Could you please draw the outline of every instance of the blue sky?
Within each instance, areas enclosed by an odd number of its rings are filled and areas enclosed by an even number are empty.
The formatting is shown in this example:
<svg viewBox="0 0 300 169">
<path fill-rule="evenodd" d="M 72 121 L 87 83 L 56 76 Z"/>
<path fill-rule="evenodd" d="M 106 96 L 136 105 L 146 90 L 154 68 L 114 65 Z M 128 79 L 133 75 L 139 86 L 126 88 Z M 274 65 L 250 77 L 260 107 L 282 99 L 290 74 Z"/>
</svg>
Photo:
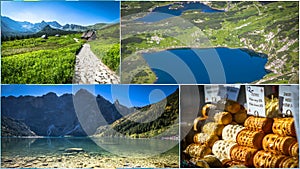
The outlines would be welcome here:
<svg viewBox="0 0 300 169">
<path fill-rule="evenodd" d="M 119 22 L 120 16 L 120 7 L 119 2 L 109 1 L 91 1 L 87 2 L 81 1 L 77 1 L 69 2 L 71 1 L 50 2 L 46 1 L 32 2 L 10 1 L 9 2 L 5 1 L 6 2 L 1 2 L 1 16 L 7 16 L 14 20 L 19 21 L 28 21 L 32 23 L 37 23 L 43 21 L 58 21 L 61 25 L 70 24 L 77 24 L 86 26 L 91 25 L 97 23 L 114 23 Z"/>
<path fill-rule="evenodd" d="M 147 105 L 151 103 L 155 103 L 163 99 L 167 96 L 173 93 L 178 87 L 177 85 L 1 85 L 1 96 L 15 96 L 17 97 L 22 95 L 41 96 L 50 92 L 54 92 L 59 96 L 66 93 L 71 93 L 75 94 L 79 90 L 83 88 L 89 91 L 96 96 L 98 94 L 102 96 L 108 100 L 113 103 L 117 98 L 122 105 L 126 105 L 127 107 L 140 106 L 138 107 Z"/>
</svg>

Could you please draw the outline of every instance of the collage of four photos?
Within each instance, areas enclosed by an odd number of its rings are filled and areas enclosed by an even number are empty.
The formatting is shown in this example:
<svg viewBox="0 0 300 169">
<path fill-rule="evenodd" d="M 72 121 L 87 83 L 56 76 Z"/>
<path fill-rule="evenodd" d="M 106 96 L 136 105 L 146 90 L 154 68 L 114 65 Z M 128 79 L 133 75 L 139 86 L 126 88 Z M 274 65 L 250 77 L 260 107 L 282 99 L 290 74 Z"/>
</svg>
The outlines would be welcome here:
<svg viewBox="0 0 300 169">
<path fill-rule="evenodd" d="M 253 168 L 299 168 L 299 1 L 54 1 L 1 1 L 1 167 L 6 168 Z"/>
</svg>

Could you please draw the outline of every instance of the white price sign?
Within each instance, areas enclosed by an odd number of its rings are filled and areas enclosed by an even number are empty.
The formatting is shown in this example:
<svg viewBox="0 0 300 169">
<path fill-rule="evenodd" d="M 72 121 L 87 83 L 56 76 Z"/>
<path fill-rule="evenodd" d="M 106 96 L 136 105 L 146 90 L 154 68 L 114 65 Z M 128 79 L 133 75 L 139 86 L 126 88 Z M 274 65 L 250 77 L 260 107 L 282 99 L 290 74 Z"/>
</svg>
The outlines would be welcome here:
<svg viewBox="0 0 300 169">
<path fill-rule="evenodd" d="M 249 115 L 253 115 L 262 117 L 266 117 L 265 110 L 265 104 L 264 93 L 264 89 L 263 87 L 251 86 L 246 85 L 246 93 L 247 105 L 248 111 L 247 111 Z"/>
<path fill-rule="evenodd" d="M 239 92 L 240 90 L 240 85 L 220 85 L 218 96 L 222 97 L 220 98 L 225 98 L 230 100 L 237 101 Z"/>
<path fill-rule="evenodd" d="M 216 102 L 222 99 L 227 99 L 237 101 L 238 96 L 240 88 L 240 85 L 206 85 L 205 87 L 204 85 L 205 93 L 205 101 L 208 102 Z"/>
<path fill-rule="evenodd" d="M 219 85 L 206 85 L 204 86 L 205 98 L 205 102 L 214 102 L 214 103 L 220 100 L 222 98 L 218 96 L 219 90 Z"/>
<path fill-rule="evenodd" d="M 293 116 L 294 114 L 295 113 L 299 111 L 299 87 L 297 86 L 279 86 L 279 92 L 280 106 L 282 109 L 282 114 L 288 116 Z"/>
</svg>

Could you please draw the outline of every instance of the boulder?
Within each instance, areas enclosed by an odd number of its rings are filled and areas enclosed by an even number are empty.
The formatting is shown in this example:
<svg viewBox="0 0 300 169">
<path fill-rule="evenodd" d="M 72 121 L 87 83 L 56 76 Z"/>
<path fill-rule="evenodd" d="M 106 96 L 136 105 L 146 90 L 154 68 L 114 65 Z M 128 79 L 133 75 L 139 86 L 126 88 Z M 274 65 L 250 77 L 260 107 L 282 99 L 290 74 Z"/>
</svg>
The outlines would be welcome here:
<svg viewBox="0 0 300 169">
<path fill-rule="evenodd" d="M 68 148 L 64 150 L 66 153 L 74 153 L 75 152 L 76 153 L 83 152 L 85 151 L 81 148 Z"/>
</svg>

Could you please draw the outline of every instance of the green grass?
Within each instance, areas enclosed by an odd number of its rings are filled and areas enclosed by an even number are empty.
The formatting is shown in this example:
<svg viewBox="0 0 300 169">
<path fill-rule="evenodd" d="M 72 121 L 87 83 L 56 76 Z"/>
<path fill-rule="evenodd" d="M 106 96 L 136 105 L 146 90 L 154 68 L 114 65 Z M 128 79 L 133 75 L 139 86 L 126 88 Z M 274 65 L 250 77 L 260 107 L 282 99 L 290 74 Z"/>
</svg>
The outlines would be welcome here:
<svg viewBox="0 0 300 169">
<path fill-rule="evenodd" d="M 119 24 L 115 24 L 107 27 L 102 28 L 104 29 L 97 30 L 97 39 L 94 41 L 89 42 L 89 43 L 93 52 L 104 64 L 108 66 L 111 70 L 116 71 L 119 69 L 120 61 L 120 52 L 119 31 Z"/>
<path fill-rule="evenodd" d="M 67 45 L 76 43 L 73 38 L 76 38 L 81 41 L 81 43 L 84 41 L 80 40 L 80 34 L 73 34 L 71 35 L 67 35 L 60 37 L 50 36 L 47 40 L 40 38 L 33 38 L 18 40 L 8 41 L 2 42 L 2 55 L 0 56 L 4 57 L 19 54 L 26 53 L 34 51 L 51 49 L 55 49 L 59 48 L 64 47 Z"/>
<path fill-rule="evenodd" d="M 76 54 L 86 41 L 81 40 L 81 34 L 70 34 L 68 35 L 64 35 L 60 37 L 51 36 L 47 39 L 37 38 L 21 39 L 23 40 L 4 41 L 2 44 L 2 64 L 1 62 L 2 72 L 1 77 L 2 83 L 7 83 L 9 84 L 14 83 L 43 84 L 72 83 L 72 79 L 74 75 L 75 59 Z M 99 59 L 113 71 L 117 71 L 119 67 L 120 61 L 119 24 L 115 24 L 101 27 L 101 30 L 97 30 L 97 40 L 88 42 L 91 46 L 91 49 Z M 79 39 L 79 44 L 74 39 L 74 38 Z"/>
<path fill-rule="evenodd" d="M 131 56 L 126 58 L 122 60 L 122 75 L 121 77 L 122 83 L 127 83 L 125 84 L 132 83 L 139 84 L 148 83 L 152 83 L 156 81 L 156 76 L 152 70 L 149 67 L 141 55 L 133 55 Z"/>
<path fill-rule="evenodd" d="M 11 41 L 7 41 L 2 43 L 2 49 L 4 52 L 1 63 L 1 77 L 2 83 L 7 84 L 53 84 L 72 83 L 72 79 L 74 74 L 75 61 L 76 57 L 75 56 L 82 46 L 83 40 L 78 43 L 72 38 L 78 38 L 79 40 L 80 34 L 76 34 L 74 35 L 68 35 L 60 37 L 50 37 L 46 40 L 39 38 L 34 38 L 19 40 Z"/>
</svg>

